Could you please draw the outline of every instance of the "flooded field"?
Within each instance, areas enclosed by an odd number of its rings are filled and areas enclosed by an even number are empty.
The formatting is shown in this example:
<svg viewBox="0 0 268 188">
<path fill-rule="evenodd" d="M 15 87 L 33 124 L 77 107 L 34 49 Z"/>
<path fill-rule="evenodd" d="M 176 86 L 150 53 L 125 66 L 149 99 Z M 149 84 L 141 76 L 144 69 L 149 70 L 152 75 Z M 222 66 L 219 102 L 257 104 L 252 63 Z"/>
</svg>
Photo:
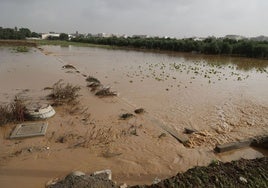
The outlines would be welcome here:
<svg viewBox="0 0 268 188">
<path fill-rule="evenodd" d="M 251 59 L 212 57 L 184 54 L 163 54 L 144 52 L 139 52 L 116 50 L 109 50 L 94 48 L 87 48 L 71 47 L 67 48 L 53 47 L 46 47 L 45 49 L 60 61 L 66 63 L 76 66 L 84 74 L 89 74 L 98 78 L 105 84 L 110 86 L 120 93 L 120 98 L 135 106 L 144 108 L 161 120 L 174 128 L 179 130 L 185 127 L 201 130 L 206 129 L 221 129 L 230 131 L 238 126 L 245 126 L 246 127 L 254 125 L 262 127 L 267 124 L 268 87 L 268 62 L 259 60 Z M 241 135 L 250 134 L 254 134 L 254 129 L 253 132 L 244 131 Z"/>
<path fill-rule="evenodd" d="M 81 168 L 85 171 L 96 170 L 100 168 L 111 168 L 117 181 L 127 182 L 131 184 L 151 182 L 154 177 L 167 177 L 197 165 L 206 165 L 214 159 L 228 161 L 240 158 L 253 158 L 262 156 L 266 153 L 251 148 L 221 155 L 215 155 L 212 150 L 216 145 L 268 134 L 268 61 L 264 60 L 210 56 L 203 56 L 196 54 L 164 53 L 118 50 L 84 47 L 78 47 L 42 46 L 41 50 L 33 48 L 28 53 L 15 53 L 9 48 L 5 47 L 0 48 L 0 103 L 8 103 L 18 93 L 29 98 L 34 101 L 46 101 L 45 96 L 49 93 L 43 89 L 52 85 L 60 79 L 81 86 L 81 103 L 87 106 L 91 116 L 90 128 L 86 127 L 79 121 L 80 115 L 72 116 L 66 113 L 62 108 L 56 109 L 58 115 L 49 120 L 51 126 L 45 138 L 35 138 L 45 145 L 50 145 L 50 154 L 43 153 L 32 156 L 30 154 L 18 156 L 0 164 L 0 180 L 8 185 L 8 176 L 3 174 L 5 169 L 11 176 L 19 176 L 14 172 L 17 166 L 20 170 L 27 169 L 30 177 L 37 169 L 41 178 L 37 184 L 55 176 L 61 176 L 68 171 Z M 84 148 L 72 149 L 70 154 L 67 146 L 62 149 L 62 145 L 55 143 L 55 135 L 76 133 L 83 134 L 90 129 L 98 130 L 102 130 L 100 136 L 111 144 L 98 148 L 98 142 L 90 141 Z M 86 86 L 85 78 L 90 75 L 97 78 L 106 86 L 119 93 L 119 97 L 109 98 L 96 98 Z M 183 132 L 185 128 L 196 130 L 196 133 L 189 135 L 189 145 L 184 146 L 170 136 L 159 136 L 164 132 L 153 124 L 147 116 L 153 118 L 179 133 Z M 127 112 L 137 108 L 144 108 L 146 112 L 143 116 L 136 116 L 126 122 L 117 119 L 120 113 Z M 15 141 L 5 140 L 10 130 L 2 131 L 4 147 L 0 147 L 1 158 L 8 152 L 14 152 L 18 146 L 11 146 Z M 138 130 L 138 136 L 126 136 L 124 130 L 126 126 Z M 102 158 L 99 153 L 108 152 L 118 154 L 114 157 Z M 22 146 L 35 145 L 33 138 L 22 142 Z M 67 64 L 72 64 L 77 70 L 69 70 L 61 68 Z M 33 158 L 43 171 L 31 164 Z M 74 144 L 74 135 L 66 144 Z M 68 128 L 63 128 L 66 123 Z M 92 144 L 97 146 L 92 149 Z"/>
</svg>

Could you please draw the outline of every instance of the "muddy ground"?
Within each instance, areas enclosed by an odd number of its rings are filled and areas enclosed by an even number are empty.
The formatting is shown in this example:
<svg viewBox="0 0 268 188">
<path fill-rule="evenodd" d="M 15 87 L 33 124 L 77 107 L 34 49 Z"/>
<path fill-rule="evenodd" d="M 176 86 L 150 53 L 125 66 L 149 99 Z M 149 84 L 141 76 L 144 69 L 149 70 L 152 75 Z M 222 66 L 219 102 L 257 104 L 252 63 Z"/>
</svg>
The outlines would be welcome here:
<svg viewBox="0 0 268 188">
<path fill-rule="evenodd" d="M 224 163 L 217 161 L 213 161 L 209 166 L 205 167 L 197 167 L 190 169 L 183 173 L 178 173 L 177 175 L 167 179 L 162 180 L 158 179 L 155 180 L 154 184 L 148 185 L 142 185 L 128 186 L 131 188 L 173 188 L 178 187 L 182 188 L 195 187 L 268 187 L 268 179 L 267 175 L 268 169 L 268 158 L 257 158 L 259 159 L 248 160 L 242 159 L 238 161 L 234 161 L 226 163 Z M 79 188 L 100 187 L 105 188 L 120 187 L 120 186 L 109 180 L 101 177 L 97 177 L 93 175 L 87 175 L 75 176 L 71 174 L 63 179 L 52 185 L 48 186 L 50 188 L 61 188 L 68 187 Z"/>
<path fill-rule="evenodd" d="M 258 159 L 248 160 L 242 159 L 238 161 L 234 161 L 226 163 L 223 163 L 215 161 L 207 167 L 196 167 L 191 169 L 184 173 L 179 173 L 175 176 L 171 178 L 163 180 L 159 183 L 153 185 L 143 186 L 132 186 L 132 188 L 152 188 L 183 187 L 187 188 L 188 187 L 268 187 L 268 175 L 267 177 L 268 169 L 268 158 L 260 158 Z"/>
</svg>

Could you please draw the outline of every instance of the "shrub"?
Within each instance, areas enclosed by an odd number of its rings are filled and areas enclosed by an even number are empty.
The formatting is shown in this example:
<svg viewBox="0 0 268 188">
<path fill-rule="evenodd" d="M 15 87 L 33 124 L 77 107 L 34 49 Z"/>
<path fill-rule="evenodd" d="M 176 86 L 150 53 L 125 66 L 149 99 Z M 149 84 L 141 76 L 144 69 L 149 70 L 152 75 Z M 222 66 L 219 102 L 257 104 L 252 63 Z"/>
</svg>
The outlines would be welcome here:
<svg viewBox="0 0 268 188">
<path fill-rule="evenodd" d="M 78 96 L 78 92 L 81 88 L 78 86 L 74 86 L 68 83 L 66 84 L 61 81 L 63 80 L 61 80 L 59 81 L 53 85 L 51 94 L 48 96 L 54 101 L 54 105 L 61 105 L 65 103 L 76 103 L 78 102 L 77 99 L 79 95 Z"/>
</svg>

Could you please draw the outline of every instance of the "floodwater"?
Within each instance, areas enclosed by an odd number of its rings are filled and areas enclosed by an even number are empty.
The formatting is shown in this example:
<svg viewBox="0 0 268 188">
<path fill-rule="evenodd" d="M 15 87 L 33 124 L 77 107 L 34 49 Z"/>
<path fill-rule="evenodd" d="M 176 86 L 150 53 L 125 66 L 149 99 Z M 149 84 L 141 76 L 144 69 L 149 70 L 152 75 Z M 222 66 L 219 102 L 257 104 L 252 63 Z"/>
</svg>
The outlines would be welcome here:
<svg viewBox="0 0 268 188">
<path fill-rule="evenodd" d="M 67 48 L 46 46 L 45 49 L 60 61 L 66 64 L 71 64 L 77 67 L 84 74 L 93 76 L 101 80 L 101 82 L 119 92 L 122 99 L 135 106 L 142 107 L 155 116 L 175 129 L 180 130 L 185 127 L 192 128 L 199 130 L 215 128 L 231 129 L 242 124 L 258 124 L 267 125 L 268 89 L 268 61 L 252 59 L 216 57 L 194 55 L 174 53 L 159 53 L 143 52 L 120 50 L 112 50 L 93 48 L 75 47 L 71 46 Z M 252 117 L 246 117 L 252 113 Z"/>
<path fill-rule="evenodd" d="M 6 103 L 13 99 L 16 94 L 24 95 L 34 100 L 44 100 L 49 91 L 44 91 L 44 87 L 50 87 L 60 79 L 84 87 L 82 94 L 84 98 L 91 97 L 90 100 L 81 99 L 88 107 L 93 119 L 97 119 L 96 124 L 110 124 L 118 129 L 133 124 L 141 122 L 145 125 L 140 128 L 139 136 L 118 138 L 115 142 L 111 144 L 110 149 L 123 154 L 117 157 L 109 159 L 102 158 L 95 154 L 91 148 L 72 150 L 69 156 L 70 149 L 64 148 L 58 143 L 53 143 L 54 135 L 53 131 L 61 137 L 65 130 L 73 132 L 82 127 L 82 132 L 87 132 L 87 127 L 82 124 L 74 126 L 75 122 L 79 122 L 79 117 L 71 117 L 63 110 L 57 112 L 58 116 L 51 119 L 48 133 L 45 138 L 28 139 L 18 143 L 2 138 L 4 147 L 0 148 L 0 154 L 4 155 L 7 151 L 31 144 L 43 143 L 50 146 L 51 150 L 46 152 L 19 156 L 17 160 L 13 157 L 12 162 L 0 167 L 0 180 L 8 186 L 12 176 L 19 176 L 15 169 L 28 172 L 27 178 L 20 176 L 22 182 L 33 181 L 38 185 L 46 178 L 64 174 L 72 169 L 78 169 L 77 165 L 86 171 L 110 167 L 117 179 L 135 184 L 140 183 L 150 183 L 153 177 L 165 177 L 174 175 L 179 171 L 184 171 L 195 165 L 205 165 L 215 158 L 224 161 L 228 161 L 241 158 L 256 158 L 267 154 L 267 152 L 249 148 L 216 155 L 212 151 L 216 144 L 226 143 L 268 134 L 268 61 L 264 60 L 210 56 L 176 53 L 120 50 L 86 47 L 77 47 L 43 46 L 41 50 L 33 48 L 27 53 L 15 53 L 9 48 L 0 48 L 0 103 Z M 162 132 L 146 125 L 146 115 L 150 116 L 176 131 L 181 133 L 186 128 L 194 129 L 201 133 L 190 135 L 191 143 L 189 149 L 168 136 L 162 140 L 157 136 Z M 94 98 L 86 87 L 85 77 L 89 75 L 96 77 L 105 85 L 118 92 L 119 96 L 110 100 Z M 118 113 L 141 107 L 145 109 L 146 114 L 133 120 L 125 124 L 117 119 Z M 109 138 L 115 136 L 103 129 L 100 135 Z M 66 70 L 61 67 L 67 64 L 75 66 L 77 70 Z M 34 180 L 34 172 L 37 170 L 43 179 Z M 106 115 L 105 111 L 110 111 Z"/>
</svg>

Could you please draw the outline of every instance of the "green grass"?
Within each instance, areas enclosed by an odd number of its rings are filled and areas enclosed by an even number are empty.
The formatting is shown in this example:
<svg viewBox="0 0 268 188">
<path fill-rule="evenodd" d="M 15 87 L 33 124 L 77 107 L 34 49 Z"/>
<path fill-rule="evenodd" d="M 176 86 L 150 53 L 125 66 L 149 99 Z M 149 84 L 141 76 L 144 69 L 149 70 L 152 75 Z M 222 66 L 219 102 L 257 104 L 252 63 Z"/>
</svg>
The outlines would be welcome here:
<svg viewBox="0 0 268 188">
<path fill-rule="evenodd" d="M 29 52 L 29 48 L 25 46 L 18 46 L 12 49 L 14 50 L 14 51 L 18 53 L 20 53 Z"/>
<path fill-rule="evenodd" d="M 43 45 L 56 45 L 64 47 L 68 47 L 69 45 L 81 47 L 96 47 L 110 49 L 116 49 L 120 47 L 116 47 L 107 45 L 99 45 L 87 43 L 74 42 L 70 41 L 53 40 L 38 40 L 36 41 L 32 41 L 34 42 L 38 45 L 42 46 Z"/>
</svg>

